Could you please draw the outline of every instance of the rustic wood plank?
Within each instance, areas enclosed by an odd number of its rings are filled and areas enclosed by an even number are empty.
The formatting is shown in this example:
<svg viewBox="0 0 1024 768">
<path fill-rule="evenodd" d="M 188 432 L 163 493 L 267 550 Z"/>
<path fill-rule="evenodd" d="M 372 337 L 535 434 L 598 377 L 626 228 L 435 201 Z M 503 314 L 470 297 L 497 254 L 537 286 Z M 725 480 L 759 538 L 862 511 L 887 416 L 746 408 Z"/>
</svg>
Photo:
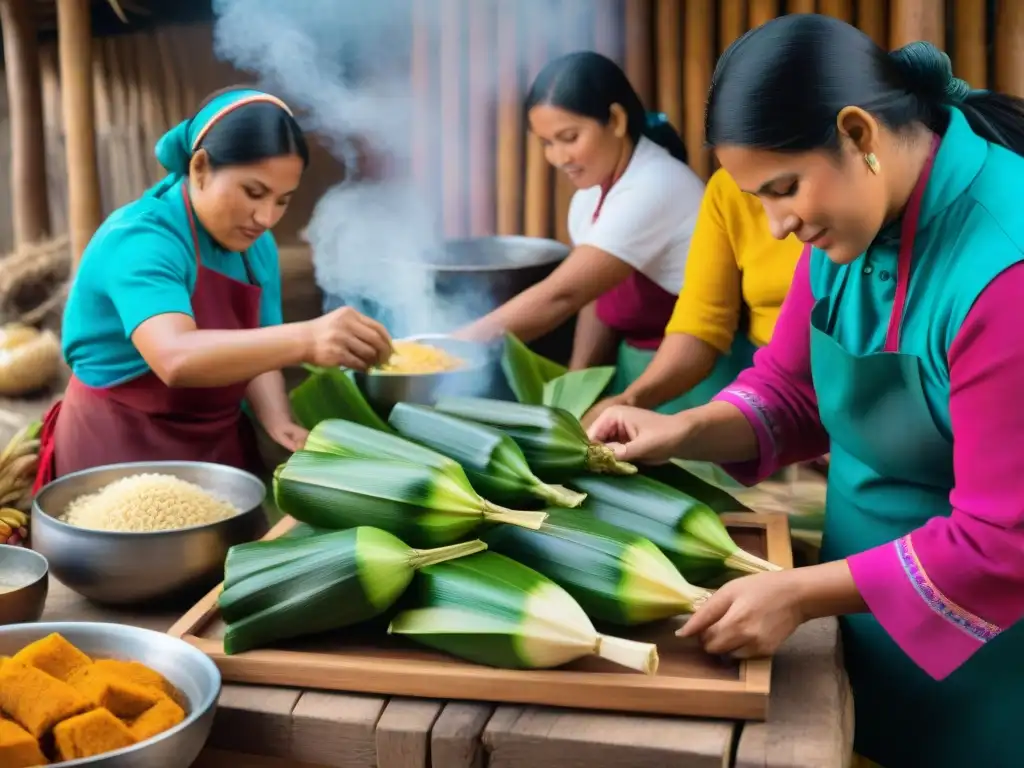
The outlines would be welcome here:
<svg viewBox="0 0 1024 768">
<path fill-rule="evenodd" d="M 292 756 L 292 713 L 302 693 L 298 690 L 260 686 L 240 685 L 226 685 L 222 690 L 208 746 L 223 750 L 257 754 L 262 756 L 287 758 Z"/>
<path fill-rule="evenodd" d="M 722 768 L 728 764 L 735 725 L 731 722 L 577 712 L 572 710 L 504 706 L 498 708 L 484 730 L 483 743 L 489 753 L 488 768 L 636 768 Z"/>
<path fill-rule="evenodd" d="M 191 768 L 327 768 L 324 766 L 320 766 L 308 763 L 299 763 L 289 759 L 263 756 L 205 748 Z"/>
<path fill-rule="evenodd" d="M 431 768 L 486 768 L 486 757 L 481 740 L 482 735 L 495 710 L 493 705 L 469 702 L 449 702 L 435 722 L 431 735 Z"/>
<path fill-rule="evenodd" d="M 735 768 L 842 768 L 849 765 L 852 747 L 853 723 L 852 698 L 842 664 L 837 622 L 832 618 L 809 623 L 800 628 L 775 656 L 769 719 L 765 723 L 745 723 L 739 739 Z"/>
<path fill-rule="evenodd" d="M 90 602 L 61 583 L 55 577 L 51 577 L 45 609 L 41 620 L 49 622 L 69 621 L 108 622 L 123 624 L 164 632 L 174 620 L 175 615 L 164 609 L 147 610 L 141 607 L 136 607 L 129 609 L 118 609 L 108 606 L 103 606 Z"/>
<path fill-rule="evenodd" d="M 302 694 L 292 713 L 292 744 L 290 756 L 293 760 L 336 768 L 376 768 L 375 728 L 387 702 L 383 697 L 308 691 Z"/>
<path fill-rule="evenodd" d="M 377 723 L 376 736 L 377 768 L 430 768 L 430 740 L 431 730 L 445 704 L 441 701 L 422 699 L 393 698 L 388 704 Z"/>
</svg>

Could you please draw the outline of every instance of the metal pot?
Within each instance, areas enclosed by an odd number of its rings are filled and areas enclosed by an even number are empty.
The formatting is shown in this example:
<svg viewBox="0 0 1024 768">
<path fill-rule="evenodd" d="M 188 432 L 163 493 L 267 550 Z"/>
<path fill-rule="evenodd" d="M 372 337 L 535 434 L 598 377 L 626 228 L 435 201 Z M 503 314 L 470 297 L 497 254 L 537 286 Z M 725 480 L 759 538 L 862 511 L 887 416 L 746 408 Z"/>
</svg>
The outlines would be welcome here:
<svg viewBox="0 0 1024 768">
<path fill-rule="evenodd" d="M 401 262 L 400 269 L 424 269 L 433 276 L 433 285 L 437 296 L 454 300 L 462 296 L 486 297 L 489 301 L 486 311 L 496 308 L 547 277 L 570 253 L 570 247 L 556 240 L 521 236 L 487 236 L 446 241 L 442 252 L 422 262 Z M 572 319 L 529 345 L 536 351 L 560 362 L 567 363 L 570 357 L 576 318 Z M 347 304 L 388 325 L 389 308 L 379 306 L 356 297 L 327 295 L 324 301 L 325 312 Z M 454 328 L 431 329 L 447 332 Z"/>
<path fill-rule="evenodd" d="M 418 341 L 438 347 L 466 361 L 467 366 L 458 370 L 431 374 L 406 374 L 353 372 L 353 378 L 373 408 L 386 419 L 397 402 L 407 402 L 432 406 L 443 396 L 468 396 L 504 399 L 511 394 L 504 381 L 500 366 L 501 345 L 486 345 L 459 340 L 442 334 L 421 334 L 407 337 L 403 340 Z"/>
</svg>

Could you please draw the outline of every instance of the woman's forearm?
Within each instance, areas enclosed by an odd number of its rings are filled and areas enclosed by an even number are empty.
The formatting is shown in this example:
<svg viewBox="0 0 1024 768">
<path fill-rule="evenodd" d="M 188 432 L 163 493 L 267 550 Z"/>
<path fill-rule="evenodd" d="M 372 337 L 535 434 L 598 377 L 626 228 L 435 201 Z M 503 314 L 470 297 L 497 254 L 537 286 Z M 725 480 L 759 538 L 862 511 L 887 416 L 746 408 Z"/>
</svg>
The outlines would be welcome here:
<svg viewBox="0 0 1024 768">
<path fill-rule="evenodd" d="M 597 317 L 596 302 L 591 302 L 581 309 L 577 318 L 572 353 L 569 366 L 569 370 L 582 370 L 590 367 L 609 364 L 614 360 L 619 335 Z"/>
<path fill-rule="evenodd" d="M 741 410 L 728 402 L 714 401 L 705 405 L 684 411 L 673 417 L 678 420 L 685 438 L 680 441 L 681 449 L 678 458 L 722 464 L 731 464 L 752 461 L 759 457 L 759 446 L 757 434 Z"/>
<path fill-rule="evenodd" d="M 584 245 L 576 248 L 549 276 L 527 289 L 487 315 L 458 332 L 456 336 L 479 341 L 489 341 L 507 332 L 527 343 L 552 331 L 596 298 L 628 278 L 634 270 L 630 265 L 611 255 L 591 246 Z"/>
<path fill-rule="evenodd" d="M 651 362 L 641 376 L 624 391 L 622 398 L 627 404 L 651 410 L 690 391 L 711 373 L 719 356 L 718 350 L 700 339 L 688 334 L 669 334 L 664 338 Z"/>
<path fill-rule="evenodd" d="M 257 420 L 265 427 L 277 423 L 284 423 L 291 422 L 293 418 L 283 374 L 278 370 L 273 370 L 259 375 L 250 382 L 246 392 L 247 399 Z"/>
<path fill-rule="evenodd" d="M 307 323 L 296 323 L 249 330 L 197 330 L 191 318 L 183 315 L 161 315 L 146 321 L 132 334 L 132 341 L 154 373 L 167 385 L 173 387 L 219 387 L 254 379 L 262 374 L 307 362 L 312 345 L 311 328 Z"/>
<path fill-rule="evenodd" d="M 555 291 L 545 281 L 532 286 L 468 327 L 465 332 L 468 337 L 483 341 L 489 341 L 510 332 L 526 344 L 553 330 L 579 310 L 582 305 L 574 294 Z"/>
</svg>

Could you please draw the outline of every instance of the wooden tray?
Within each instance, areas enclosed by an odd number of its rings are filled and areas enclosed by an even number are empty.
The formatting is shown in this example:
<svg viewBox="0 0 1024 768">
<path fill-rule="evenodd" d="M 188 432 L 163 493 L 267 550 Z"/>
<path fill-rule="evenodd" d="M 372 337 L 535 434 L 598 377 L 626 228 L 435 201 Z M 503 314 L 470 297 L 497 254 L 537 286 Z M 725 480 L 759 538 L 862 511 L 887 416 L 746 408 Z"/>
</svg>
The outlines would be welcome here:
<svg viewBox="0 0 1024 768">
<path fill-rule="evenodd" d="M 660 663 L 657 676 L 642 675 L 598 658 L 587 658 L 557 669 L 530 671 L 497 669 L 466 662 L 384 633 L 357 628 L 324 635 L 314 641 L 289 642 L 279 648 L 258 650 L 229 656 L 222 651 L 223 626 L 216 604 L 220 586 L 204 597 L 168 631 L 212 657 L 226 681 L 287 687 L 444 699 L 476 700 L 591 709 L 752 720 L 766 720 L 771 680 L 771 659 L 739 661 L 708 656 L 694 640 L 685 641 L 673 635 L 682 620 L 674 619 L 634 629 L 614 628 L 613 633 L 658 644 Z M 783 567 L 793 567 L 787 516 L 738 513 L 722 516 L 738 545 Z M 297 523 L 287 516 L 266 535 L 267 540 L 282 536 Z"/>
</svg>

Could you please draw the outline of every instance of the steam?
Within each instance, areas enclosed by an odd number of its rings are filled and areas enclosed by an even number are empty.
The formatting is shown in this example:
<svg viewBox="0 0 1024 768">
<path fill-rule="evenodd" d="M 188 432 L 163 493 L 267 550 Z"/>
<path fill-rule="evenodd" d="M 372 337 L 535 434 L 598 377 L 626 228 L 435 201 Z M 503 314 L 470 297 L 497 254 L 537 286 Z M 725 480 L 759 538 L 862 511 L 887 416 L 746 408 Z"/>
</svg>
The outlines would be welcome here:
<svg viewBox="0 0 1024 768">
<path fill-rule="evenodd" d="M 298 114 L 305 130 L 312 131 L 346 167 L 346 179 L 319 199 L 305 234 L 312 247 L 316 280 L 323 291 L 385 322 L 393 335 L 449 331 L 492 310 L 495 301 L 476 288 L 444 293 L 435 283 L 435 272 L 428 267 L 445 260 L 445 239 L 441 222 L 441 200 L 423 194 L 410 175 L 414 130 L 445 140 L 445 119 L 438 103 L 430 105 L 429 119 L 423 120 L 422 108 L 414 113 L 411 77 L 412 3 L 408 0 L 214 0 L 216 55 L 259 77 L 262 86 L 284 97 Z M 550 56 L 589 45 L 594 0 L 462 0 L 487 5 L 489 11 L 515 6 L 524 45 L 517 46 L 521 98 L 539 64 L 531 51 L 546 50 Z M 465 101 L 497 105 L 497 75 L 470 78 L 463 91 Z M 428 26 L 432 40 L 440 33 L 442 0 L 422 0 L 415 24 Z M 460 72 L 496 73 L 494 45 L 478 47 L 486 61 L 466 60 Z M 366 177 L 366 153 L 384 160 L 382 171 Z"/>
</svg>

